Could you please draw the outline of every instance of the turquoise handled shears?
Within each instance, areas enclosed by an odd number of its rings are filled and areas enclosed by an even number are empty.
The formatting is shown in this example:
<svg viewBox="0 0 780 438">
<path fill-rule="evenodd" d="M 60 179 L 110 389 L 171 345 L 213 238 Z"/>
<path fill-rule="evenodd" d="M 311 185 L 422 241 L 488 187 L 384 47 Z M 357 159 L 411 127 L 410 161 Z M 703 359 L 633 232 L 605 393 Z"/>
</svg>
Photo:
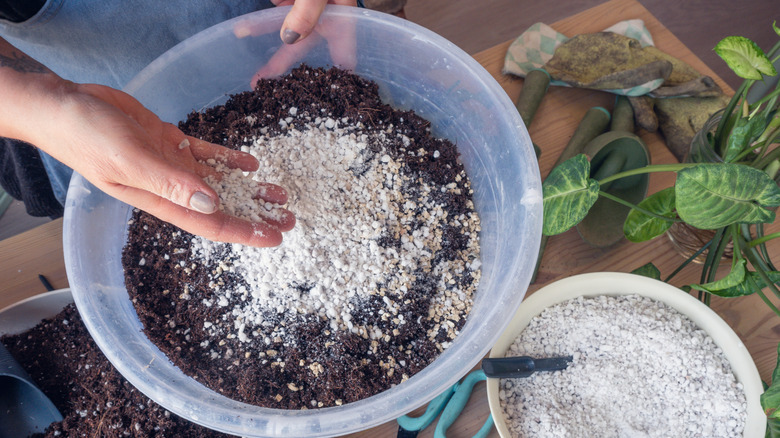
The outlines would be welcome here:
<svg viewBox="0 0 780 438">
<path fill-rule="evenodd" d="M 418 417 L 403 416 L 397 419 L 399 426 L 397 438 L 415 438 L 418 433 L 426 428 L 441 414 L 434 432 L 434 438 L 445 438 L 447 429 L 455 422 L 467 403 L 474 386 L 479 382 L 488 379 L 483 370 L 476 370 L 467 375 L 462 381 L 456 383 L 429 403 L 424 413 Z M 485 423 L 473 438 L 486 438 L 493 427 L 492 415 L 489 415 Z"/>
<path fill-rule="evenodd" d="M 441 414 L 434 432 L 434 438 L 446 438 L 446 431 L 455 421 L 466 405 L 475 385 L 479 382 L 491 378 L 526 378 L 539 371 L 554 371 L 566 369 L 573 359 L 572 356 L 534 359 L 528 356 L 487 358 L 482 361 L 481 369 L 471 372 L 461 381 L 456 383 L 443 393 L 430 402 L 424 413 L 418 417 L 403 416 L 397 419 L 399 426 L 397 438 L 414 438 L 422 430 L 426 428 Z M 491 413 L 482 427 L 473 437 L 478 438 L 485 438 L 490 432 L 494 423 Z"/>
</svg>

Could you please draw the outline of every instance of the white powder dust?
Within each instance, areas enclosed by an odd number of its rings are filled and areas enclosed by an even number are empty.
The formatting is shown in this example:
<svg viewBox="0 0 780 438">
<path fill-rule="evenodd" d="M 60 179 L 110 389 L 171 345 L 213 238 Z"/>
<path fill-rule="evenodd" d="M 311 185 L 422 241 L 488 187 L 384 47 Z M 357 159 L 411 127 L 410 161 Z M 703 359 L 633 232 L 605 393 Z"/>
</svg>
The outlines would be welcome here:
<svg viewBox="0 0 780 438">
<path fill-rule="evenodd" d="M 527 355 L 532 357 L 573 356 L 573 361 L 566 370 L 555 372 L 539 372 L 526 379 L 501 379 L 499 396 L 507 418 L 507 425 L 515 437 L 707 437 L 742 437 L 746 417 L 746 401 L 742 385 L 738 383 L 722 351 L 707 334 L 686 317 L 663 303 L 644 297 L 632 295 L 616 297 L 577 298 L 549 308 L 533 319 L 507 352 L 507 356 Z"/>
<path fill-rule="evenodd" d="M 291 107 L 283 123 L 284 134 L 246 140 L 245 150 L 260 160 L 260 169 L 251 176 L 237 170 L 228 173 L 219 181 L 209 182 L 220 195 L 223 209 L 236 216 L 256 220 L 277 215 L 280 206 L 250 201 L 259 181 L 277 184 L 288 190 L 289 200 L 285 207 L 294 213 L 297 221 L 294 229 L 285 233 L 282 245 L 274 248 L 254 248 L 216 243 L 197 237 L 193 240 L 193 253 L 203 264 L 216 266 L 210 286 L 215 296 L 205 304 L 224 307 L 232 320 L 232 333 L 217 333 L 218 325 L 210 325 L 213 335 L 234 337 L 246 342 L 267 331 L 272 319 L 288 314 L 310 314 L 329 319 L 331 330 L 347 330 L 372 340 L 393 336 L 370 324 L 359 325 L 352 320 L 357 307 L 371 296 L 379 296 L 385 305 L 376 319 L 392 320 L 397 326 L 409 323 L 397 315 L 406 293 L 421 273 L 436 279 L 434 294 L 436 329 L 427 335 L 432 339 L 442 330 L 450 330 L 470 309 L 476 281 L 462 287 L 461 277 L 467 274 L 478 280 L 480 266 L 478 244 L 479 219 L 477 215 L 453 217 L 431 196 L 437 191 L 460 191 L 459 185 L 436 186 L 422 180 L 414 181 L 401 169 L 403 165 L 388 154 L 368 147 L 369 142 L 382 144 L 394 138 L 409 146 L 408 153 L 413 157 L 426 151 L 416 150 L 408 138 L 394 132 L 392 126 L 379 133 L 367 134 L 358 127 L 346 127 L 346 120 L 335 120 L 326 116 L 313 118 Z M 470 239 L 468 251 L 455 257 L 435 258 L 442 245 L 442 226 L 446 224 L 457 225 Z M 236 289 L 222 284 L 218 278 L 225 270 L 238 275 L 247 284 Z M 400 241 L 400 246 L 379 244 L 382 237 Z M 282 326 L 272 333 L 272 337 L 286 337 Z M 409 195 L 408 185 L 414 185 L 413 196 Z M 288 345 L 296 339 L 284 339 Z"/>
</svg>

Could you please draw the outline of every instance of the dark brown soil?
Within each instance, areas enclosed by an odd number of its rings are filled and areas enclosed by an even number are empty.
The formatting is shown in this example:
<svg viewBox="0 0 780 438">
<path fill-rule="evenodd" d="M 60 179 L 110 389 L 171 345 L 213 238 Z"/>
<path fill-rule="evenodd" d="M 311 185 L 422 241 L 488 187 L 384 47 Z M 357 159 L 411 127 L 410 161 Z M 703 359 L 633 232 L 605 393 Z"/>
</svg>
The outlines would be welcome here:
<svg viewBox="0 0 780 438">
<path fill-rule="evenodd" d="M 441 353 L 442 343 L 451 341 L 465 322 L 462 318 L 449 330 L 442 328 L 432 340 L 428 334 L 440 329 L 429 315 L 433 285 L 421 272 L 414 288 L 408 292 L 401 312 L 407 323 L 386 342 L 379 342 L 350 333 L 330 331 L 327 321 L 306 315 L 277 323 L 298 340 L 293 346 L 272 338 L 269 345 L 249 347 L 235 339 L 212 339 L 206 331 L 203 322 L 219 320 L 216 307 L 201 304 L 211 296 L 207 286 L 211 268 L 190 262 L 190 243 L 192 236 L 142 212 L 135 212 L 123 261 L 127 286 L 147 335 L 185 373 L 231 398 L 256 405 L 288 409 L 301 409 L 341 405 L 371 396 L 401 382 L 422 369 Z M 412 140 L 416 153 L 410 153 L 399 138 L 389 152 L 406 160 L 407 172 L 440 184 L 458 181 L 463 190 L 457 195 L 450 192 L 440 193 L 450 215 L 469 214 L 471 194 L 458 159 L 456 148 L 451 143 L 433 138 L 429 132 L 429 123 L 411 112 L 396 111 L 380 101 L 376 85 L 338 69 L 311 69 L 303 66 L 280 80 L 261 80 L 256 91 L 231 96 L 225 105 L 190 115 L 180 126 L 188 134 L 234 148 L 240 147 L 245 139 L 265 130 L 282 133 L 278 121 L 287 117 L 289 107 L 296 107 L 298 115 L 319 116 L 325 112 L 334 119 L 348 118 L 350 126 L 361 123 L 366 131 L 387 129 L 389 125 Z M 459 228 L 444 229 L 445 245 L 442 256 L 464 249 L 468 241 Z M 380 296 L 359 303 L 360 311 L 354 315 L 355 321 L 376 320 L 383 303 Z M 213 346 L 219 341 L 219 357 L 210 356 L 203 343 Z M 220 281 L 241 283 L 240 279 L 225 272 Z M 386 246 L 400 245 L 389 236 L 379 244 Z M 389 332 L 396 328 L 388 322 L 384 328 Z M 256 123 L 248 123 L 247 115 L 257 119 Z M 179 299 L 185 291 L 188 299 Z"/>
<path fill-rule="evenodd" d="M 179 437 L 188 438 L 225 437 L 229 436 L 199 426 L 172 414 L 149 399 L 134 388 L 115 370 L 95 344 L 82 322 L 74 305 L 70 305 L 55 317 L 44 321 L 32 329 L 19 335 L 3 337 L 2 342 L 38 385 L 52 400 L 64 417 L 63 422 L 54 424 L 40 437 Z"/>
</svg>

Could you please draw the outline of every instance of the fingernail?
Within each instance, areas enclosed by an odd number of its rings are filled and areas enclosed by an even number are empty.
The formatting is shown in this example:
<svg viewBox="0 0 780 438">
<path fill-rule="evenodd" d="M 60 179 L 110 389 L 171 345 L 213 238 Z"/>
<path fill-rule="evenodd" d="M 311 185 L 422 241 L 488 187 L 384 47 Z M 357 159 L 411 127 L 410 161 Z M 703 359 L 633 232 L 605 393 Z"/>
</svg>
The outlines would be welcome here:
<svg viewBox="0 0 780 438">
<path fill-rule="evenodd" d="M 246 37 L 251 36 L 251 29 L 249 25 L 245 23 L 237 23 L 233 30 L 234 34 L 236 38 L 241 39 Z"/>
<path fill-rule="evenodd" d="M 190 207 L 195 210 L 202 213 L 209 214 L 214 213 L 217 209 L 215 204 L 209 196 L 204 193 L 200 192 L 195 192 L 192 196 L 190 200 Z"/>
<path fill-rule="evenodd" d="M 296 42 L 300 37 L 299 33 L 293 30 L 289 29 L 285 29 L 282 34 L 282 41 L 287 44 L 292 44 Z"/>
</svg>

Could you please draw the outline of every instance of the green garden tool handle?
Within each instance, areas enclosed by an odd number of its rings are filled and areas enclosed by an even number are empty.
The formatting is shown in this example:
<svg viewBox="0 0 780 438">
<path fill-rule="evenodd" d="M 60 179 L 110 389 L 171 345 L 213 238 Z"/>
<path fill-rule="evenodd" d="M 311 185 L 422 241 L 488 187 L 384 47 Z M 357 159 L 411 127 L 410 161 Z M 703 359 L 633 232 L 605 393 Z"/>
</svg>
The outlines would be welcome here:
<svg viewBox="0 0 780 438">
<path fill-rule="evenodd" d="M 609 125 L 611 117 L 609 111 L 602 107 L 591 107 L 586 113 L 559 157 L 552 167 L 554 168 L 563 162 L 573 157 L 581 152 L 585 145 L 605 131 Z M 541 239 L 540 247 L 534 271 L 531 279 L 531 283 L 535 282 L 542 259 L 543 254 L 548 237 L 543 235 Z"/>
<path fill-rule="evenodd" d="M 565 161 L 581 153 L 586 144 L 604 132 L 609 125 L 611 118 L 610 112 L 602 107 L 591 107 L 586 113 L 553 167 L 553 168 Z"/>
<path fill-rule="evenodd" d="M 547 91 L 551 79 L 549 75 L 546 71 L 539 69 L 533 69 L 526 76 L 520 94 L 516 103 L 516 107 L 526 127 L 529 127 L 542 100 Z M 538 145 L 532 143 L 537 159 L 541 156 L 541 150 Z"/>
<path fill-rule="evenodd" d="M 621 150 L 616 150 L 606 157 L 597 169 L 592 170 L 592 178 L 598 181 L 618 173 L 623 169 L 628 159 L 625 152 Z M 611 182 L 600 185 L 600 190 L 605 191 L 609 190 L 612 183 Z"/>
<path fill-rule="evenodd" d="M 644 142 L 637 135 L 624 131 L 611 131 L 597 137 L 587 144 L 582 152 L 589 158 L 591 167 L 591 177 L 600 180 L 624 171 L 640 168 L 650 164 L 650 155 Z M 577 226 L 577 230 L 583 239 L 591 245 L 597 247 L 607 247 L 615 244 L 624 239 L 623 226 L 631 208 L 610 199 L 600 197 Z M 649 180 L 649 174 L 640 174 L 618 179 L 599 186 L 601 191 L 632 204 L 638 204 L 646 197 Z"/>
<path fill-rule="evenodd" d="M 633 108 L 627 97 L 623 96 L 616 96 L 615 105 L 612 114 L 612 119 L 609 131 L 616 131 L 634 133 L 635 129 L 634 114 Z"/>
<path fill-rule="evenodd" d="M 517 109 L 526 126 L 530 126 L 536 112 L 543 98 L 547 91 L 551 79 L 549 75 L 546 71 L 539 69 L 533 69 L 525 77 L 521 91 L 516 104 Z"/>
<path fill-rule="evenodd" d="M 455 421 L 466 405 L 470 396 L 474 386 L 479 382 L 488 379 L 482 370 L 476 370 L 467 375 L 461 382 L 454 385 L 455 391 L 450 400 L 445 407 L 437 424 L 434 433 L 434 438 L 446 438 L 446 431 Z M 493 425 L 492 415 L 489 415 L 483 427 L 472 437 L 477 438 L 485 438 L 491 432 Z"/>
</svg>

